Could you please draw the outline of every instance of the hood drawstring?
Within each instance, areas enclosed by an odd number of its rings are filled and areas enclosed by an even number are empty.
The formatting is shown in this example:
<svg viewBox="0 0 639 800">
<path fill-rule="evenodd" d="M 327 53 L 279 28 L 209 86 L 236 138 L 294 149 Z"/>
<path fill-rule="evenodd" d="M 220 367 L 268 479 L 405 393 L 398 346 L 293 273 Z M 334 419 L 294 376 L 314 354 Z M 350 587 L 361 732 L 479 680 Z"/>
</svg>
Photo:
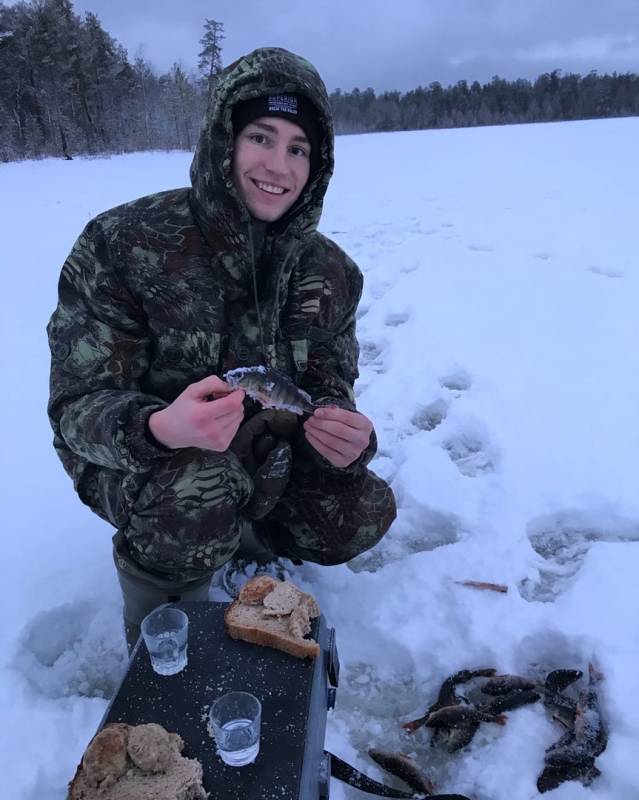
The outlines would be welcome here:
<svg viewBox="0 0 639 800">
<path fill-rule="evenodd" d="M 253 230 L 252 224 L 249 222 L 248 231 L 248 238 L 251 257 L 251 266 L 254 301 L 258 325 L 261 351 L 265 362 L 270 362 L 264 365 L 273 368 L 277 368 L 265 346 L 262 317 L 259 300 Z M 279 304 L 281 277 L 285 270 L 288 262 L 297 245 L 297 241 L 293 240 L 287 249 L 278 272 L 275 291 L 274 314 L 279 314 Z"/>
<path fill-rule="evenodd" d="M 268 361 L 268 356 L 265 348 L 261 312 L 259 302 L 255 257 L 252 223 L 248 224 L 248 235 L 251 258 L 251 264 L 254 300 L 257 318 L 260 340 L 260 345 L 263 358 Z"/>
</svg>

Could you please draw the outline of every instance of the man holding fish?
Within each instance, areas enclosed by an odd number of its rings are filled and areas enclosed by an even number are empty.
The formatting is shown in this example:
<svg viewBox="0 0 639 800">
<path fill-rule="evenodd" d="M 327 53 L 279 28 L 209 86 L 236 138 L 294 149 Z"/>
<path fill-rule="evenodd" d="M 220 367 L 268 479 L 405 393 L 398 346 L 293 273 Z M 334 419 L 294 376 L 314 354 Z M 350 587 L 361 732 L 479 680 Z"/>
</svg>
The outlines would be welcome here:
<svg viewBox="0 0 639 800">
<path fill-rule="evenodd" d="M 107 211 L 88 223 L 62 267 L 58 305 L 48 326 L 52 363 L 49 414 L 54 431 L 54 445 L 83 502 L 116 527 L 114 557 L 122 589 L 128 640 L 133 642 L 142 616 L 168 598 L 205 599 L 213 572 L 237 553 L 242 525 L 250 523 L 275 555 L 328 565 L 345 562 L 378 542 L 395 518 L 395 502 L 389 486 L 366 467 L 377 449 L 372 421 L 355 409 L 353 385 L 358 373 L 355 314 L 363 283 L 358 266 L 334 243 L 316 230 L 333 165 L 333 125 L 326 89 L 315 69 L 304 59 L 279 48 L 261 48 L 223 70 L 209 105 L 191 168 L 191 186 L 144 197 Z"/>
</svg>

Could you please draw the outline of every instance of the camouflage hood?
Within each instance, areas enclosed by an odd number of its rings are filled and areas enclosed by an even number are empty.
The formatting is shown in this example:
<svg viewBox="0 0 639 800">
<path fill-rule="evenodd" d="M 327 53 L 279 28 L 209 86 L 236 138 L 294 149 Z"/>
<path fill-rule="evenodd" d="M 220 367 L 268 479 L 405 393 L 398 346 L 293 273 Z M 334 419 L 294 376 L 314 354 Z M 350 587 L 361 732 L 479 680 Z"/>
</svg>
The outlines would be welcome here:
<svg viewBox="0 0 639 800">
<path fill-rule="evenodd" d="M 232 110 L 236 103 L 267 94 L 297 93 L 306 96 L 313 104 L 317 111 L 320 130 L 318 167 L 313 172 L 299 199 L 283 218 L 273 225 L 278 233 L 285 231 L 292 234 L 308 233 L 315 230 L 321 215 L 323 200 L 333 169 L 334 134 L 332 116 L 326 89 L 318 73 L 308 61 L 281 48 L 260 48 L 230 65 L 220 74 L 216 88 L 211 97 L 190 171 L 192 185 L 191 206 L 201 228 L 208 239 L 217 239 L 222 223 L 228 237 L 241 228 L 245 228 L 251 217 L 235 188 L 232 175 L 232 159 L 233 143 Z"/>
</svg>

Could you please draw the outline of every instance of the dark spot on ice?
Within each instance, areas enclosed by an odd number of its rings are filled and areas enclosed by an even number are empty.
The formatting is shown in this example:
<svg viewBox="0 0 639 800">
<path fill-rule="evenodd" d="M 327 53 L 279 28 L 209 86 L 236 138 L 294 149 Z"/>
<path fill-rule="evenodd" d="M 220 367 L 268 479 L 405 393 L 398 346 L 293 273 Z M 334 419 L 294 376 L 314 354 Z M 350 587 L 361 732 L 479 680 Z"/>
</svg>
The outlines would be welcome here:
<svg viewBox="0 0 639 800">
<path fill-rule="evenodd" d="M 366 773 L 392 787 L 406 789 L 406 785 L 377 766 L 367 755 L 369 748 L 375 747 L 394 752 L 408 752 L 435 783 L 440 786 L 450 781 L 450 757 L 430 747 L 430 735 L 408 737 L 399 724 L 400 720 L 416 716 L 428 706 L 437 690 L 434 683 L 424 681 L 424 670 L 430 680 L 433 667 L 421 668 L 418 679 L 408 652 L 394 640 L 387 639 L 380 635 L 376 644 L 381 653 L 390 648 L 393 654 L 391 665 L 386 658 L 382 664 L 354 661 L 344 663 L 340 677 L 340 700 L 334 712 L 336 725 L 347 727 L 349 744 L 361 755 L 361 763 L 368 765 Z M 437 658 L 433 655 L 432 663 L 437 666 Z"/>
<path fill-rule="evenodd" d="M 520 642 L 513 653 L 513 664 L 516 674 L 525 675 L 542 682 L 550 671 L 557 669 L 585 669 L 589 658 L 592 658 L 592 653 L 583 652 L 574 641 L 561 632 L 553 630 L 549 630 L 525 636 Z"/>
</svg>

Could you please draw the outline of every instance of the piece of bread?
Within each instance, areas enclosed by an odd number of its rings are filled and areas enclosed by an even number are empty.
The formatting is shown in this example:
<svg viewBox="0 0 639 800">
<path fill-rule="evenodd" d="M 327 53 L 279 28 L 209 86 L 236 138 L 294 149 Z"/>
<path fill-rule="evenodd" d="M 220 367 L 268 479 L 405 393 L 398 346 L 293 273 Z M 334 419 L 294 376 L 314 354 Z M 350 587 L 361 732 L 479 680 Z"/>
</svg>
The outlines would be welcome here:
<svg viewBox="0 0 639 800">
<path fill-rule="evenodd" d="M 162 726 L 152 723 L 135 726 L 115 723 L 106 725 L 91 741 L 69 786 L 68 800 L 205 800 L 208 796 L 202 785 L 203 770 L 199 761 L 181 756 L 184 743 L 179 735 L 167 732 Z"/>
<path fill-rule="evenodd" d="M 264 575 L 252 578 L 241 588 L 239 593 L 238 598 L 243 604 L 250 605 L 261 605 L 266 595 L 273 591 L 279 581 L 270 576 Z"/>
<path fill-rule="evenodd" d="M 314 598 L 309 594 L 303 592 L 289 581 L 278 581 L 267 576 L 259 576 L 249 580 L 242 588 L 237 599 L 231 603 L 225 613 L 225 622 L 227 631 L 231 638 L 263 646 L 273 647 L 300 658 L 316 658 L 320 652 L 319 644 L 315 640 L 304 638 L 311 630 L 311 619 L 319 616 L 320 610 Z"/>
</svg>

